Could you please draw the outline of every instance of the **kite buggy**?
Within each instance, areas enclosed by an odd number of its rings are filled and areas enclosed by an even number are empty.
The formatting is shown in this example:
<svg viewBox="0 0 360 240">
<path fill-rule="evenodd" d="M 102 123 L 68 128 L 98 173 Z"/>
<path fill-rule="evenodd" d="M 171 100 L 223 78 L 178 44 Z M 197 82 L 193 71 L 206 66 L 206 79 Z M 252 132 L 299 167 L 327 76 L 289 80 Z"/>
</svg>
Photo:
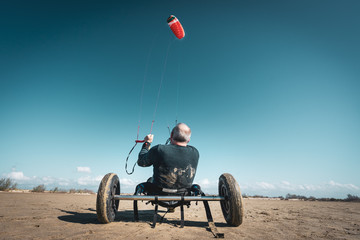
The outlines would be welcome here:
<svg viewBox="0 0 360 240">
<path fill-rule="evenodd" d="M 210 230 L 216 238 L 223 238 L 224 234 L 218 232 L 213 220 L 208 201 L 216 201 L 220 202 L 223 215 L 227 223 L 231 226 L 238 226 L 243 222 L 244 211 L 242 198 L 239 185 L 231 174 L 225 173 L 220 176 L 218 184 L 219 195 L 207 195 L 203 193 L 200 186 L 195 184 L 189 189 L 162 189 L 155 194 L 151 194 L 152 190 L 148 182 L 137 185 L 134 195 L 120 195 L 120 181 L 117 175 L 113 173 L 109 173 L 103 177 L 99 187 L 96 205 L 96 209 L 98 220 L 102 223 L 109 223 L 115 220 L 120 201 L 130 200 L 134 201 L 133 203 L 134 221 L 139 221 L 138 206 L 138 200 L 147 201 L 155 206 L 154 216 L 152 225 L 153 229 L 156 225 L 158 216 L 158 205 L 168 209 L 167 212 L 173 212 L 176 207 L 180 207 L 181 217 L 181 228 L 184 227 L 184 206 L 190 207 L 191 201 L 202 201 L 205 209 L 208 223 Z M 164 218 L 165 214 L 160 221 L 161 223 Z"/>
<path fill-rule="evenodd" d="M 159 157 L 155 157 L 157 160 L 162 159 L 167 162 L 166 168 L 162 168 L 159 164 L 158 168 L 164 170 L 159 170 L 157 175 L 153 175 L 154 179 L 150 178 L 147 182 L 140 183 L 136 187 L 133 195 L 122 195 L 120 191 L 120 181 L 118 176 L 114 173 L 109 173 L 104 176 L 100 184 L 97 195 L 96 210 L 99 222 L 104 223 L 109 223 L 115 220 L 118 208 L 121 201 L 129 200 L 133 202 L 134 221 L 139 221 L 138 201 L 146 201 L 155 207 L 152 225 L 154 229 L 158 221 L 158 206 L 166 208 L 167 212 L 162 216 L 159 222 L 163 222 L 165 215 L 169 212 L 174 212 L 175 208 L 180 207 L 181 219 L 181 228 L 184 227 L 184 206 L 190 207 L 192 201 L 203 202 L 210 231 L 211 231 L 216 238 L 223 238 L 224 234 L 218 232 L 213 220 L 208 201 L 217 201 L 220 203 L 223 215 L 227 223 L 232 226 L 238 226 L 242 223 L 244 214 L 242 198 L 239 185 L 231 174 L 225 173 L 220 176 L 218 184 L 218 195 L 206 195 L 202 190 L 200 186 L 196 184 L 192 184 L 199 156 L 196 149 L 188 152 L 184 150 L 190 138 L 191 132 L 185 125 L 181 123 L 176 126 L 166 144 L 161 147 L 162 150 L 157 151 Z M 150 148 L 150 138 L 154 122 L 159 99 L 161 86 L 166 66 L 167 57 L 169 52 L 170 44 L 169 45 L 165 60 L 164 69 L 162 75 L 149 135 L 143 140 L 139 140 L 140 116 L 139 121 L 137 136 L 135 143 L 126 159 L 125 166 L 126 173 L 130 175 L 134 172 L 135 165 L 143 166 L 149 166 L 154 164 L 140 159 L 133 166 L 132 171 L 128 171 L 127 167 L 129 156 L 138 143 L 144 143 L 142 150 L 144 157 Z M 168 25 L 178 40 L 184 38 L 185 34 L 183 27 L 177 18 L 172 14 L 167 20 Z M 173 169 L 173 173 L 182 172 L 176 176 L 175 184 L 168 184 L 172 181 L 164 180 L 167 184 L 155 184 L 157 178 L 168 179 L 166 175 L 170 170 L 168 169 Z M 172 166 L 175 161 L 177 163 L 182 162 L 181 166 Z M 140 107 L 142 106 L 143 90 L 142 90 Z M 161 157 L 166 152 L 166 159 Z M 185 175 L 188 170 L 192 174 Z M 185 181 L 181 175 L 187 176 Z M 143 89 L 146 77 L 144 78 Z M 173 147 L 167 148 L 170 144 Z M 160 149 L 155 146 L 153 149 Z M 187 147 L 186 149 L 192 149 L 191 147 Z M 185 164 L 187 161 L 189 165 Z"/>
</svg>

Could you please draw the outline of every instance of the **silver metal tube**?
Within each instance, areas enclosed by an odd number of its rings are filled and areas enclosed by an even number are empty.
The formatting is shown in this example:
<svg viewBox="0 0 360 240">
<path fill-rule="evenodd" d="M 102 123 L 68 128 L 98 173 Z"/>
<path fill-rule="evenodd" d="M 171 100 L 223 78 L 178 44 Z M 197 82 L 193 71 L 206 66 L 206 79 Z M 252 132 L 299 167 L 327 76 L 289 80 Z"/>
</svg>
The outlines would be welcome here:
<svg viewBox="0 0 360 240">
<path fill-rule="evenodd" d="M 114 196 L 115 200 L 136 200 L 151 201 L 155 201 L 155 196 L 137 195 L 116 195 Z M 221 196 L 184 196 L 184 201 L 220 201 L 225 200 L 225 198 Z M 182 201 L 181 196 L 159 196 L 157 197 L 158 201 Z"/>
</svg>

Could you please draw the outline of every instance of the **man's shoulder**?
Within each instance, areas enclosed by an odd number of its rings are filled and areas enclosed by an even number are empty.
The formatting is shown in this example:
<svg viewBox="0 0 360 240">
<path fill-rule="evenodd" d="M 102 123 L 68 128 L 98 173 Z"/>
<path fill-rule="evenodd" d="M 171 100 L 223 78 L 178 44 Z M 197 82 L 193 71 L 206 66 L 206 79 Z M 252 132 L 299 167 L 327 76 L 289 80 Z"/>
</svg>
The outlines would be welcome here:
<svg viewBox="0 0 360 240">
<path fill-rule="evenodd" d="M 185 147 L 173 144 L 160 144 L 153 147 L 164 148 L 179 147 L 183 148 Z M 184 148 L 189 148 L 197 150 L 194 146 L 188 145 Z"/>
<path fill-rule="evenodd" d="M 199 152 L 194 146 L 188 145 L 187 146 L 190 150 L 191 148 L 193 152 L 199 157 Z"/>
<path fill-rule="evenodd" d="M 185 146 L 189 149 L 193 149 L 191 150 L 198 152 L 198 150 L 193 146 L 189 145 Z"/>
<path fill-rule="evenodd" d="M 169 151 L 167 150 L 171 149 L 170 144 L 159 144 L 155 146 L 156 150 L 160 152 L 165 151 Z"/>
<path fill-rule="evenodd" d="M 155 149 L 155 146 L 157 150 L 160 151 L 165 151 L 176 148 L 182 148 L 197 152 L 199 151 L 193 146 L 189 145 L 186 146 L 186 147 L 170 144 L 161 144 L 154 146 Z"/>
<path fill-rule="evenodd" d="M 150 150 L 154 151 L 158 151 L 159 149 L 160 147 L 161 149 L 161 145 L 156 145 L 150 148 Z"/>
<path fill-rule="evenodd" d="M 187 145 L 188 148 L 191 148 L 197 150 L 195 147 L 191 145 Z"/>
</svg>

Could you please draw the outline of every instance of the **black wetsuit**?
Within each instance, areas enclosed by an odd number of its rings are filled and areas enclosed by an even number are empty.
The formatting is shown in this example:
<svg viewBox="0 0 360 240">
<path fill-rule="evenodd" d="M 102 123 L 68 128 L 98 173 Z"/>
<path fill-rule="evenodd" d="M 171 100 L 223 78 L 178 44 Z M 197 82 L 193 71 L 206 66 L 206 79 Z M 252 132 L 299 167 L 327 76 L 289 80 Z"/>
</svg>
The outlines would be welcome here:
<svg viewBox="0 0 360 240">
<path fill-rule="evenodd" d="M 199 158 L 199 153 L 196 148 L 188 145 L 187 147 L 170 144 L 171 145 L 157 145 L 149 150 L 145 143 L 139 154 L 138 163 L 139 166 L 146 167 L 153 165 L 153 183 L 162 188 L 178 189 L 191 187 L 192 183 L 194 179 Z"/>
</svg>

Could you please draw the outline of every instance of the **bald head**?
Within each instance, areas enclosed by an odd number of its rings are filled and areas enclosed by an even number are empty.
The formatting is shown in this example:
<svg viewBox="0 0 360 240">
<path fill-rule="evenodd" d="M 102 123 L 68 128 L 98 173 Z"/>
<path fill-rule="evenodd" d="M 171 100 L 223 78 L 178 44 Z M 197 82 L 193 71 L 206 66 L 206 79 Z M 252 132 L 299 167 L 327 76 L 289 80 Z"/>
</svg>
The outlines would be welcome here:
<svg viewBox="0 0 360 240">
<path fill-rule="evenodd" d="M 188 143 L 190 140 L 191 134 L 191 130 L 187 125 L 183 123 L 178 123 L 173 129 L 171 133 L 171 136 L 172 140 L 181 143 Z"/>
</svg>

